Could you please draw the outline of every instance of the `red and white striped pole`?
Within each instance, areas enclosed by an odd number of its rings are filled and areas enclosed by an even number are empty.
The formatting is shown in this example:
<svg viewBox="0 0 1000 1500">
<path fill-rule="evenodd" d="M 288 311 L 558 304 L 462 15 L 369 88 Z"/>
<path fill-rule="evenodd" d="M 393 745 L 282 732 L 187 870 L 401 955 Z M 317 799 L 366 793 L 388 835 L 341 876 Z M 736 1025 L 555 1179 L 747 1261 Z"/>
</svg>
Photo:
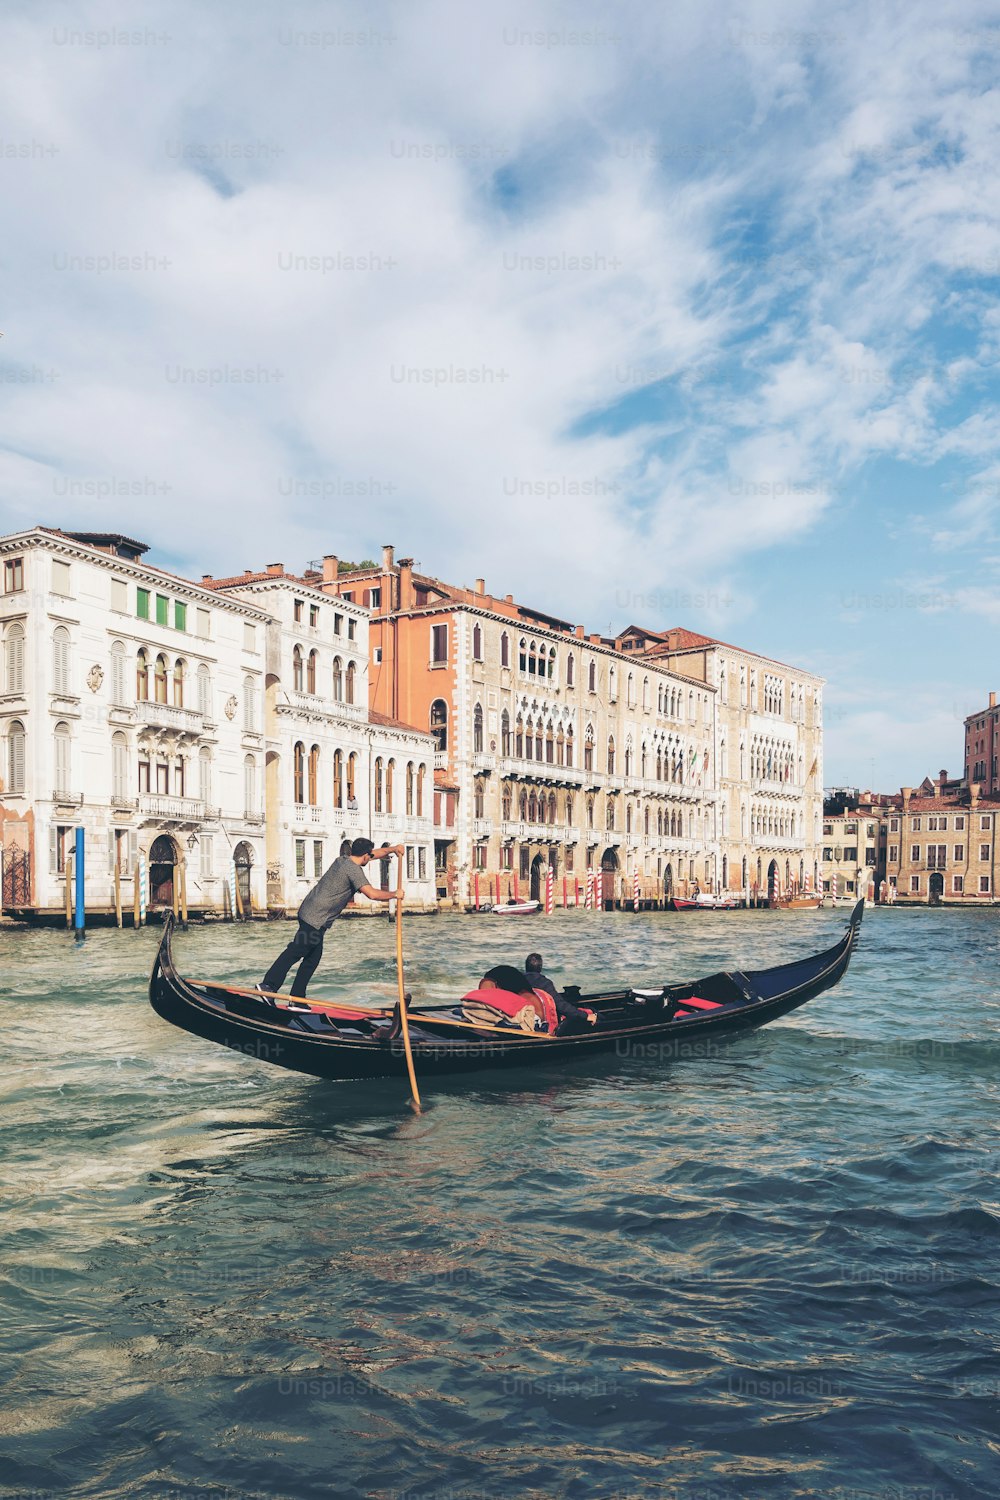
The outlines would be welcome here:
<svg viewBox="0 0 1000 1500">
<path fill-rule="evenodd" d="M 834 901 L 838 898 L 838 881 L 836 868 L 834 869 L 831 876 L 831 895 Z"/>
<path fill-rule="evenodd" d="M 495 876 L 495 904 L 499 906 L 501 903 L 501 894 L 500 875 L 498 871 Z"/>
<path fill-rule="evenodd" d="M 515 871 L 513 875 L 513 893 L 515 902 L 519 902 L 519 885 L 517 872 Z"/>
<path fill-rule="evenodd" d="M 480 903 L 480 877 L 477 871 L 474 876 L 474 904 L 476 909 L 478 910 Z"/>
<path fill-rule="evenodd" d="M 545 896 L 545 914 L 551 915 L 554 908 L 554 881 L 552 869 L 550 865 L 546 873 Z"/>
<path fill-rule="evenodd" d="M 562 904 L 564 911 L 568 906 L 568 877 L 564 874 L 562 883 L 563 887 L 562 895 L 563 894 Z"/>
<path fill-rule="evenodd" d="M 585 910 L 589 911 L 593 909 L 593 873 L 589 868 L 586 875 L 585 892 Z"/>
<path fill-rule="evenodd" d="M 638 913 L 640 909 L 640 877 L 638 871 L 635 871 L 633 879 L 633 910 Z"/>
</svg>

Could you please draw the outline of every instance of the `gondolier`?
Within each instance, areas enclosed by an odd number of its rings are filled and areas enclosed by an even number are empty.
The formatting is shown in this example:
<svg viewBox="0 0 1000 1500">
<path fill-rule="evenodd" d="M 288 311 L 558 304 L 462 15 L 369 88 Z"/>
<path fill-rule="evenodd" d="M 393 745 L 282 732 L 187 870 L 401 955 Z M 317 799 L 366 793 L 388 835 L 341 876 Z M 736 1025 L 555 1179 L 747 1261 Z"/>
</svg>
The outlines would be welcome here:
<svg viewBox="0 0 1000 1500">
<path fill-rule="evenodd" d="M 363 871 L 373 854 L 374 845 L 368 838 L 358 838 L 350 845 L 350 853 L 337 858 L 304 899 L 297 913 L 298 927 L 295 936 L 271 966 L 257 990 L 272 995 L 279 991 L 290 969 L 297 963 L 298 967 L 291 989 L 292 997 L 304 998 L 310 981 L 322 957 L 324 934 L 358 892 L 375 902 L 402 898 L 402 889 L 391 890 L 374 887 L 367 883 Z M 391 855 L 403 856 L 404 846 L 384 846 L 377 851 L 380 861 Z"/>
</svg>

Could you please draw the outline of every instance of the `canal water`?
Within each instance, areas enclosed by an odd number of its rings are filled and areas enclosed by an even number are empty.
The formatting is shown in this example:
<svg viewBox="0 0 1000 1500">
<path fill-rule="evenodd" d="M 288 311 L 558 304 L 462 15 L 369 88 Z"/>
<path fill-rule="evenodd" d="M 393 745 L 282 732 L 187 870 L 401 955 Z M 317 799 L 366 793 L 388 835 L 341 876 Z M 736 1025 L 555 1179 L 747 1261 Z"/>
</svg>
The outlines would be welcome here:
<svg viewBox="0 0 1000 1500">
<path fill-rule="evenodd" d="M 173 1030 L 149 1010 L 144 989 L 158 934 L 94 931 L 79 949 L 61 932 L 0 933 L 3 1352 L 0 1370 L 0 1496 L 371 1497 L 480 1500 L 484 1497 L 827 1497 L 932 1500 L 1000 1494 L 1000 1206 L 997 1189 L 1000 913 L 869 911 L 848 979 L 798 1013 L 711 1056 L 666 1064 L 630 1057 L 428 1086 L 419 1119 L 398 1082 L 338 1085 L 286 1073 Z M 659 982 L 725 967 L 757 967 L 826 947 L 843 928 L 846 912 L 569 915 L 545 919 L 411 918 L 406 927 L 408 981 L 418 998 L 469 988 L 488 965 L 541 947 L 550 972 L 567 982 Z M 313 992 L 386 999 L 394 988 L 394 927 L 382 919 L 337 924 Z M 243 981 L 259 977 L 291 927 L 194 927 L 175 943 L 184 972 Z"/>
</svg>

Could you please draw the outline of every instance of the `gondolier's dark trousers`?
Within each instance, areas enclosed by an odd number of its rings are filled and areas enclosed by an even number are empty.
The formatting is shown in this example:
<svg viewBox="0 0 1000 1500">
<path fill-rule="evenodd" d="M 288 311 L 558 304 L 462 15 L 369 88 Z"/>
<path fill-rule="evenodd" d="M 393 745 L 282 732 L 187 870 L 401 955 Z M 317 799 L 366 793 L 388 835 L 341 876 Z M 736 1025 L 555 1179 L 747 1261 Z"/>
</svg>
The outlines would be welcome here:
<svg viewBox="0 0 1000 1500">
<path fill-rule="evenodd" d="M 297 933 L 269 969 L 262 982 L 263 988 L 269 991 L 279 991 L 290 969 L 298 962 L 298 968 L 291 989 L 291 995 L 300 998 L 305 998 L 308 984 L 320 962 L 323 953 L 324 931 L 311 926 L 299 919 Z"/>
</svg>

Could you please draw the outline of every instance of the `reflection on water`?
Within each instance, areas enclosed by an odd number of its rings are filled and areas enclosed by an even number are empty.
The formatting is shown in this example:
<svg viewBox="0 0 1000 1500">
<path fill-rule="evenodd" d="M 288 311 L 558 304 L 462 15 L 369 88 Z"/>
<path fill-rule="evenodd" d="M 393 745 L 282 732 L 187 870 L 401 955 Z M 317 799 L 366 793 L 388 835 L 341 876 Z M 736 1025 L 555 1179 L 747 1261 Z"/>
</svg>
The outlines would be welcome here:
<svg viewBox="0 0 1000 1500">
<path fill-rule="evenodd" d="M 435 1081 L 417 1118 L 399 1081 L 338 1085 L 292 1075 L 176 1032 L 150 1012 L 144 992 L 157 934 L 94 931 L 80 949 L 57 933 L 0 934 L 0 995 L 7 1045 L 0 1081 L 2 1285 L 9 1318 L 0 1402 L 1 1493 L 105 1495 L 740 1496 L 995 1494 L 997 1253 L 1000 1224 L 996 1184 L 999 926 L 994 913 L 869 912 L 861 947 L 841 988 L 773 1026 L 721 1048 L 717 1057 L 673 1063 L 614 1057 L 528 1072 Z M 436 918 L 406 924 L 408 982 L 418 997 L 451 997 L 494 963 L 540 947 L 554 975 L 585 988 L 776 963 L 834 941 L 844 914 L 695 913 L 690 916 L 574 915 L 514 923 Z M 314 993 L 384 999 L 395 978 L 392 925 L 375 919 L 335 927 Z M 185 972 L 245 982 L 262 973 L 285 928 L 194 928 L 176 941 Z"/>
</svg>

